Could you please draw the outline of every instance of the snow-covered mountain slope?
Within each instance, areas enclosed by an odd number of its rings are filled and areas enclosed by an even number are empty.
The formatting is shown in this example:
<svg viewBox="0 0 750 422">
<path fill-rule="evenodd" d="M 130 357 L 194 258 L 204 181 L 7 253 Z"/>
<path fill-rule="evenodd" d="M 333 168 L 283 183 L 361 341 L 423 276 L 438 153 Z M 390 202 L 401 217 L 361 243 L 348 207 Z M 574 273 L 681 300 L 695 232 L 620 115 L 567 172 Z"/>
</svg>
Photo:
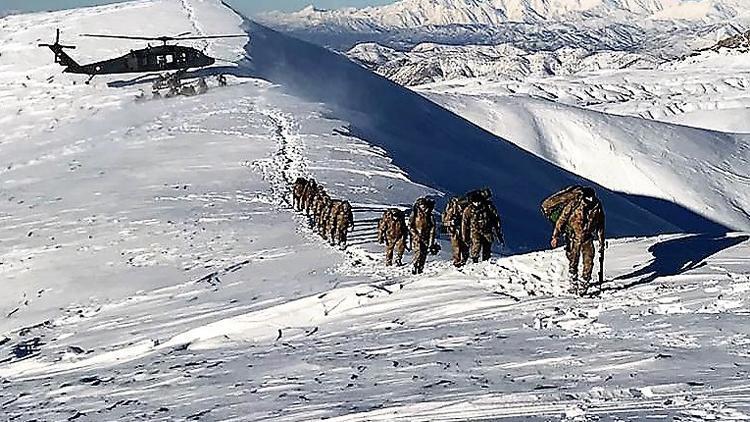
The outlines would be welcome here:
<svg viewBox="0 0 750 422">
<path fill-rule="evenodd" d="M 654 68 L 663 61 L 648 55 L 618 51 L 604 51 L 593 53 L 581 48 L 562 48 L 555 51 L 529 52 L 509 45 L 487 46 L 466 45 L 456 46 L 425 43 L 416 46 L 407 52 L 403 52 L 373 43 L 364 43 L 356 46 L 347 52 L 348 56 L 372 70 L 404 86 L 410 86 L 461 79 L 478 78 L 517 80 L 524 80 L 532 76 L 539 77 L 566 75 L 596 70 L 632 68 Z"/>
<path fill-rule="evenodd" d="M 408 173 L 411 179 L 444 192 L 464 192 L 479 184 L 492 188 L 498 201 L 502 203 L 511 245 L 522 248 L 547 245 L 547 224 L 538 212 L 538 205 L 553 187 L 573 183 L 577 177 L 520 148 L 512 142 L 485 131 L 408 89 L 395 84 L 360 67 L 342 56 L 251 23 L 249 29 L 255 38 L 249 49 L 256 74 L 282 85 L 304 97 L 331 107 L 334 115 L 349 123 L 349 132 L 387 151 L 397 165 Z M 633 225 L 632 215 L 643 210 L 671 224 L 678 222 L 679 229 L 691 231 L 720 229 L 711 222 L 713 218 L 701 217 L 675 204 L 638 196 L 627 195 L 628 204 L 616 202 L 616 197 L 601 193 L 610 200 L 611 232 L 627 236 L 634 230 L 640 232 L 654 224 L 662 230 L 662 226 L 651 218 L 652 223 Z M 315 83 L 310 83 L 310 73 L 317 75 Z"/>
<path fill-rule="evenodd" d="M 723 49 L 719 51 L 705 51 L 693 56 L 663 63 L 652 69 L 635 69 L 629 68 L 579 72 L 571 75 L 531 75 L 525 78 L 485 77 L 457 79 L 428 84 L 415 88 L 421 92 L 478 96 L 521 95 L 548 100 L 612 114 L 628 115 L 728 132 L 750 132 L 750 126 L 745 118 L 750 102 L 746 87 L 750 84 L 750 62 L 747 55 L 737 50 Z"/>
<path fill-rule="evenodd" d="M 730 134 L 667 124 L 638 118 L 610 115 L 544 100 L 532 99 L 524 96 L 437 94 L 427 96 L 499 136 L 513 140 L 517 145 L 566 169 L 614 190 L 669 200 L 735 228 L 745 230 L 750 229 L 750 171 L 750 136 Z"/>
<path fill-rule="evenodd" d="M 2 121 L 6 136 L 1 140 L 0 223 L 0 409 L 8 420 L 315 420 L 421 420 L 494 419 L 567 420 L 587 418 L 740 419 L 750 414 L 748 406 L 748 235 L 664 235 L 668 232 L 715 228 L 705 219 L 681 222 L 685 207 L 602 189 L 613 233 L 658 237 L 611 239 L 604 284 L 596 297 L 581 299 L 568 295 L 563 250 L 502 257 L 457 271 L 450 266 L 448 249 L 430 260 L 424 276 L 410 276 L 408 268 L 384 268 L 374 236 L 375 219 L 385 206 L 406 205 L 422 194 L 444 195 L 485 184 L 495 189 L 513 250 L 540 246 L 550 230 L 536 210 L 540 196 L 580 179 L 339 56 L 247 22 L 214 0 L 154 0 L 97 8 L 0 19 L 0 80 L 4 103 L 23 109 Z M 149 16 L 143 34 L 248 31 L 250 63 L 239 61 L 228 86 L 197 97 L 135 102 L 136 91 L 150 88 L 151 77 L 102 77 L 85 87 L 75 75 L 63 75 L 35 46 L 59 25 L 68 34 L 134 29 Z M 288 182 L 301 175 L 317 177 L 333 195 L 354 202 L 356 224 L 348 250 L 327 247 L 288 206 Z M 226 43 L 210 40 L 205 47 L 216 57 L 235 58 L 247 39 Z M 108 43 L 90 42 L 73 53 L 109 56 Z"/>
</svg>

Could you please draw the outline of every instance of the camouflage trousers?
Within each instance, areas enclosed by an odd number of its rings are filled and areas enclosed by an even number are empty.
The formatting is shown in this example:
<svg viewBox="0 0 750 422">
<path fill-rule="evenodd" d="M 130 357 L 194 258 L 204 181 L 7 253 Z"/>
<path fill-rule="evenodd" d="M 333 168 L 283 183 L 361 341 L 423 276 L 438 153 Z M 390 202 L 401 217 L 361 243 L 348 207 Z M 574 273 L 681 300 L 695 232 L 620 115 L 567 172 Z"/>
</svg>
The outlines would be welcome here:
<svg viewBox="0 0 750 422">
<path fill-rule="evenodd" d="M 490 259 L 491 255 L 491 249 L 493 241 L 492 237 L 481 234 L 476 234 L 471 236 L 469 250 L 469 254 L 473 262 L 475 263 L 479 262 L 480 256 L 482 261 L 486 261 Z"/>
<path fill-rule="evenodd" d="M 428 246 L 427 241 L 415 238 L 412 243 L 413 255 L 413 274 L 420 274 L 423 272 L 425 264 L 427 259 L 428 251 Z"/>
<path fill-rule="evenodd" d="M 594 239 L 583 240 L 571 239 L 566 246 L 566 252 L 569 263 L 569 272 L 570 276 L 574 281 L 578 280 L 578 270 L 580 261 L 583 260 L 583 268 L 582 277 L 583 283 L 578 287 L 583 287 L 587 288 L 591 281 L 592 277 L 595 256 Z"/>
<path fill-rule="evenodd" d="M 385 253 L 385 265 L 389 266 L 393 265 L 394 250 L 396 255 L 396 265 L 401 267 L 402 263 L 402 259 L 406 248 L 406 239 L 402 237 L 394 241 L 386 240 Z"/>
<path fill-rule="evenodd" d="M 467 261 L 469 256 L 469 250 L 468 245 L 464 242 L 459 233 L 451 233 L 450 238 L 451 242 L 452 252 L 453 265 L 456 267 L 460 267 L 464 265 Z"/>
<path fill-rule="evenodd" d="M 327 240 L 326 233 L 330 236 L 330 243 L 334 246 L 347 246 L 347 241 L 349 225 L 347 219 L 341 216 L 331 217 L 331 220 L 322 237 Z"/>
</svg>

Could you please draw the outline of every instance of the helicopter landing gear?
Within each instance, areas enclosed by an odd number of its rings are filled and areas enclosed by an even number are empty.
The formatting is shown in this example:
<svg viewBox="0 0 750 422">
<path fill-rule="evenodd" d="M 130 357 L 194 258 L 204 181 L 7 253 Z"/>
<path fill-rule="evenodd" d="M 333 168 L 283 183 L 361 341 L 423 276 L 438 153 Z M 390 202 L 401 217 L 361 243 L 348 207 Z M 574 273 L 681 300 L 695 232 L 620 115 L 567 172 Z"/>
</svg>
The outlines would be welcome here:
<svg viewBox="0 0 750 422">
<path fill-rule="evenodd" d="M 94 74 L 92 74 L 85 82 L 86 85 L 89 85 L 92 80 L 96 75 Z"/>
</svg>

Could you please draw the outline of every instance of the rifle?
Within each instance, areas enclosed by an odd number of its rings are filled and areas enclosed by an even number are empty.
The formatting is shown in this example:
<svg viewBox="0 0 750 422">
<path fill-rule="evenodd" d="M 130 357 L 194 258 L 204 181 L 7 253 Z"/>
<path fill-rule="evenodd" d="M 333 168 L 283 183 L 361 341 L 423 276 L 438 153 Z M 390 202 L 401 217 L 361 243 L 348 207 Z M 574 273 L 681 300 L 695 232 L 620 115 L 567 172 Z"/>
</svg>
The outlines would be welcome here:
<svg viewBox="0 0 750 422">
<path fill-rule="evenodd" d="M 605 243 L 603 240 L 600 244 L 599 266 L 599 284 L 601 287 L 604 283 L 604 262 L 605 258 L 604 257 Z"/>
</svg>

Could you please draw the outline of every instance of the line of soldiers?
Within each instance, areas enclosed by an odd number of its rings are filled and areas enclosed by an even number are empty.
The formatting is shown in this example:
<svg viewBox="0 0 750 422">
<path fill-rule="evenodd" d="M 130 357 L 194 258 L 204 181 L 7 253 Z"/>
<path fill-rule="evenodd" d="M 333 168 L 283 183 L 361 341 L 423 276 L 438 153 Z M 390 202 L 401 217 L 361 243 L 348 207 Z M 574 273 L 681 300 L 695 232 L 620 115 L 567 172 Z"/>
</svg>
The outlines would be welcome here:
<svg viewBox="0 0 750 422">
<path fill-rule="evenodd" d="M 497 209 L 492 201 L 492 194 L 489 188 L 469 192 L 464 197 L 454 197 L 449 200 L 442 216 L 443 224 L 450 236 L 453 255 L 453 265 L 460 268 L 471 258 L 472 262 L 476 263 L 480 260 L 485 261 L 491 257 L 491 247 L 496 240 L 502 245 L 504 241 L 501 220 Z"/>
<path fill-rule="evenodd" d="M 300 178 L 296 179 L 292 187 L 293 207 L 297 212 L 304 212 L 309 219 L 311 228 L 315 229 L 319 234 L 333 246 L 338 246 L 345 248 L 347 244 L 348 232 L 353 230 L 354 226 L 353 210 L 351 205 L 347 200 L 332 199 L 322 186 L 313 179 Z"/>
<path fill-rule="evenodd" d="M 428 254 L 436 255 L 440 250 L 440 245 L 436 242 L 437 232 L 437 227 L 434 215 L 435 202 L 432 198 L 422 197 L 417 199 L 412 207 L 407 226 L 405 211 L 397 208 L 390 208 L 384 211 L 378 225 L 378 242 L 385 245 L 385 264 L 390 267 L 393 263 L 394 251 L 396 255 L 396 265 L 401 266 L 404 252 L 409 246 L 409 238 L 411 238 L 411 249 L 413 253 L 413 274 L 422 274 Z"/>
<path fill-rule="evenodd" d="M 605 238 L 605 216 L 601 202 L 592 188 L 575 185 L 568 187 L 546 198 L 541 205 L 542 214 L 548 218 L 554 227 L 550 243 L 552 248 L 558 248 L 560 237 L 564 239 L 573 293 L 585 295 L 591 282 L 595 256 L 594 239 L 599 241 L 600 263 L 599 281 L 603 281 Z M 491 189 L 484 188 L 449 200 L 442 215 L 442 223 L 450 237 L 454 267 L 461 267 L 471 259 L 474 263 L 489 260 L 492 246 L 496 241 L 504 245 L 504 239 L 500 215 L 492 200 Z M 434 214 L 435 200 L 421 196 L 412 207 L 408 219 L 405 211 L 398 208 L 389 208 L 384 211 L 378 223 L 378 243 L 385 245 L 385 266 L 395 265 L 401 266 L 404 253 L 409 249 L 413 252 L 412 274 L 423 273 L 428 254 L 436 255 L 441 249 L 437 241 L 437 226 Z M 352 208 L 348 201 L 331 199 L 323 187 L 313 179 L 298 178 L 293 184 L 293 207 L 299 212 L 304 212 L 311 220 L 311 226 L 333 245 L 346 246 L 348 231 L 354 228 Z M 583 264 L 582 278 L 577 274 L 581 260 Z"/>
<path fill-rule="evenodd" d="M 492 244 L 497 240 L 504 244 L 500 216 L 491 199 L 491 192 L 488 188 L 470 192 L 464 196 L 451 198 L 448 203 L 442 216 L 442 222 L 450 236 L 453 255 L 453 262 L 456 267 L 463 266 L 470 257 L 474 263 L 491 258 Z M 396 265 L 402 265 L 402 257 L 411 240 L 411 246 L 414 253 L 412 274 L 419 274 L 423 272 L 428 253 L 437 254 L 441 248 L 436 241 L 437 225 L 434 216 L 435 201 L 429 198 L 423 197 L 417 200 L 412 208 L 407 226 L 405 213 L 396 207 L 385 210 L 378 224 L 378 242 L 385 245 L 385 263 L 388 267 L 393 264 L 394 251 L 396 255 Z"/>
</svg>

